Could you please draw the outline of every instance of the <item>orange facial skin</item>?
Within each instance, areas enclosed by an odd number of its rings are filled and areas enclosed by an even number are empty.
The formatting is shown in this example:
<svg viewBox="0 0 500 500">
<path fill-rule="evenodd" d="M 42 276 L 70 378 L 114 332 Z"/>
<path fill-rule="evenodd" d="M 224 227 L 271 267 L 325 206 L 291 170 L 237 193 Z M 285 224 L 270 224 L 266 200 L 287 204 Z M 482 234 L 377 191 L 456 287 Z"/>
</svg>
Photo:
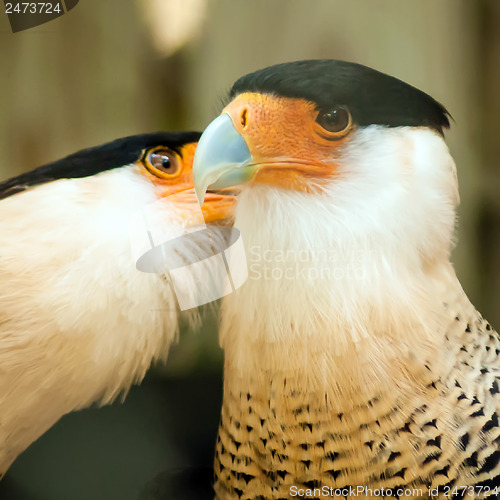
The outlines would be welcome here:
<svg viewBox="0 0 500 500">
<path fill-rule="evenodd" d="M 143 158 L 136 163 L 140 168 L 143 175 L 147 176 L 155 186 L 157 195 L 159 199 L 166 197 L 183 207 L 188 211 L 198 209 L 199 207 L 194 189 L 192 168 L 194 155 L 198 143 L 189 143 L 182 146 L 179 154 L 165 147 L 156 147 L 144 152 Z M 232 217 L 237 198 L 233 195 L 238 191 L 234 187 L 230 190 L 220 190 L 216 192 L 207 192 L 205 202 L 201 208 L 205 223 L 217 222 L 219 224 L 231 223 Z M 172 175 L 164 174 L 161 177 L 148 168 L 146 160 L 148 154 L 158 149 L 168 151 L 172 162 L 176 162 L 177 170 Z"/>
<path fill-rule="evenodd" d="M 181 210 L 185 210 L 185 221 L 189 221 L 190 224 L 211 223 L 215 223 L 218 225 L 228 225 L 232 224 L 232 218 L 236 204 L 236 196 L 233 195 L 234 188 L 225 195 L 223 190 L 215 192 L 208 192 L 205 198 L 205 202 L 201 207 L 204 221 L 197 220 L 196 213 L 200 208 L 193 188 L 170 195 L 169 200 L 175 202 L 176 206 Z"/>
<path fill-rule="evenodd" d="M 339 151 L 350 139 L 354 126 L 351 122 L 349 127 L 339 133 L 331 133 L 321 127 L 316 121 L 318 111 L 313 103 L 303 99 L 290 98 L 249 92 L 238 95 L 223 111 L 230 116 L 237 131 L 243 136 L 255 164 L 259 166 L 252 182 L 265 183 L 306 192 L 317 192 L 336 172 L 338 168 L 336 161 Z"/>
</svg>

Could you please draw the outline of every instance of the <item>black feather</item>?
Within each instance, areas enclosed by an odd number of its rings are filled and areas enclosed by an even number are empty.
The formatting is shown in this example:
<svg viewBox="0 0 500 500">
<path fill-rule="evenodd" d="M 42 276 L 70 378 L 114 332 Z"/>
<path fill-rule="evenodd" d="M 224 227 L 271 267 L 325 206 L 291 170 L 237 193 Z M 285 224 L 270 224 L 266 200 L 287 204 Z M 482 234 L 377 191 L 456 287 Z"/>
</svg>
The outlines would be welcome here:
<svg viewBox="0 0 500 500">
<path fill-rule="evenodd" d="M 157 132 L 153 133 L 143 134 L 121 138 L 105 144 L 85 149 L 61 159 L 4 181 L 0 183 L 0 200 L 33 186 L 64 178 L 79 178 L 91 176 L 103 171 L 121 167 L 135 162 L 140 159 L 145 149 L 155 146 L 165 146 L 177 152 L 185 144 L 198 141 L 201 133 L 197 132 Z"/>
<path fill-rule="evenodd" d="M 334 60 L 305 60 L 275 65 L 244 76 L 237 80 L 230 92 L 231 99 L 244 92 L 268 93 L 284 97 L 301 98 L 314 102 L 319 109 L 326 110 L 336 105 L 344 105 L 348 107 L 357 126 L 367 126 L 373 124 L 385 125 L 389 127 L 408 126 L 416 127 L 421 126 L 433 128 L 443 135 L 443 129 L 450 127 L 449 114 L 445 107 L 424 92 L 398 79 L 359 64 Z"/>
</svg>

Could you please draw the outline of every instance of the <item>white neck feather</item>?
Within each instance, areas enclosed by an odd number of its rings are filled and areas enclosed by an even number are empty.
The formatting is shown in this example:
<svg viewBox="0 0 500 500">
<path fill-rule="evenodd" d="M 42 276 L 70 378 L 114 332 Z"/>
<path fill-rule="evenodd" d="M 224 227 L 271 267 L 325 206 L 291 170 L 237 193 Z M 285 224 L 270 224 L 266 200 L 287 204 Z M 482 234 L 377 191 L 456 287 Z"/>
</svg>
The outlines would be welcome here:
<svg viewBox="0 0 500 500">
<path fill-rule="evenodd" d="M 381 378 L 393 378 L 390 374 L 406 372 L 410 379 L 418 378 L 424 363 L 434 360 L 444 339 L 445 316 L 443 301 L 449 283 L 457 283 L 449 261 L 458 195 L 454 162 L 441 138 L 430 130 L 409 128 L 389 129 L 374 126 L 359 130 L 340 160 L 339 175 L 321 195 L 314 195 L 257 184 L 249 186 L 240 196 L 235 222 L 244 239 L 249 267 L 249 281 L 223 302 L 221 342 L 226 351 L 226 364 L 241 373 L 293 372 L 308 384 L 329 383 L 342 385 L 336 389 L 358 391 L 361 386 L 378 385 Z"/>
</svg>

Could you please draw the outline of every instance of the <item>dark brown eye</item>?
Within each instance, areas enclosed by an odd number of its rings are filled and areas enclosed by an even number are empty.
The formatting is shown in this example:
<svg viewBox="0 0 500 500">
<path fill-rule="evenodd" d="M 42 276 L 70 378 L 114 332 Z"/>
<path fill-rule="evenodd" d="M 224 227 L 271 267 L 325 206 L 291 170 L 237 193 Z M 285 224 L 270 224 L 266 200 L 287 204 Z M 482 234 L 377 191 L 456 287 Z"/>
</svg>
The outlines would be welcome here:
<svg viewBox="0 0 500 500">
<path fill-rule="evenodd" d="M 145 166 L 149 171 L 158 177 L 163 178 L 174 176 L 180 171 L 180 164 L 176 155 L 170 150 L 163 148 L 157 148 L 147 152 L 145 158 Z"/>
<path fill-rule="evenodd" d="M 348 131 L 351 125 L 352 121 L 350 113 L 346 107 L 342 106 L 337 106 L 324 111 L 319 111 L 316 121 L 325 131 L 336 136 L 343 135 L 342 132 Z"/>
</svg>

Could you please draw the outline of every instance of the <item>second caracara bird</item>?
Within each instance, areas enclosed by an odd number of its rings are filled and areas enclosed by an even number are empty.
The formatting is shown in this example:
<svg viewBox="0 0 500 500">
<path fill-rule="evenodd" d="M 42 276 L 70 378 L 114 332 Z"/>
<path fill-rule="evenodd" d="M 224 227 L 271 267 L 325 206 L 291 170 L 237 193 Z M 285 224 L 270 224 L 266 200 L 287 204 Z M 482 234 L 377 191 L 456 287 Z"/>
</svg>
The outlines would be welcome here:
<svg viewBox="0 0 500 500">
<path fill-rule="evenodd" d="M 216 452 L 216 495 L 218 499 L 283 499 L 292 496 L 320 497 L 355 491 L 358 498 L 372 498 L 374 489 L 392 489 L 388 496 L 433 498 L 455 489 L 480 499 L 500 485 L 500 337 L 468 300 L 450 262 L 458 195 L 455 165 L 442 136 L 450 120 L 445 108 L 423 92 L 395 78 L 358 64 L 329 60 L 283 63 L 242 77 L 233 85 L 230 103 L 202 135 L 194 162 L 194 178 L 200 199 L 207 189 L 245 182 L 235 213 L 235 224 L 244 239 L 250 268 L 248 283 L 223 301 L 220 339 L 225 351 L 224 401 Z"/>
<path fill-rule="evenodd" d="M 192 162 L 199 132 L 161 132 L 128 137 L 85 150 L 0 184 L 0 477 L 21 452 L 65 414 L 93 403 L 107 404 L 141 380 L 153 360 L 165 358 L 178 330 L 178 305 L 168 276 L 138 272 L 131 251 L 129 221 L 136 212 L 146 207 L 166 229 L 204 222 L 195 220 L 200 209 L 193 191 Z M 205 222 L 226 216 L 233 198 L 212 193 L 204 214 Z M 154 203 L 168 196 L 175 196 L 181 207 L 175 214 L 163 209 L 161 203 Z M 191 245 L 185 252 L 190 261 L 198 250 Z M 188 320 L 196 321 L 197 314 L 188 312 Z M 200 284 L 186 282 L 186 287 Z"/>
</svg>

